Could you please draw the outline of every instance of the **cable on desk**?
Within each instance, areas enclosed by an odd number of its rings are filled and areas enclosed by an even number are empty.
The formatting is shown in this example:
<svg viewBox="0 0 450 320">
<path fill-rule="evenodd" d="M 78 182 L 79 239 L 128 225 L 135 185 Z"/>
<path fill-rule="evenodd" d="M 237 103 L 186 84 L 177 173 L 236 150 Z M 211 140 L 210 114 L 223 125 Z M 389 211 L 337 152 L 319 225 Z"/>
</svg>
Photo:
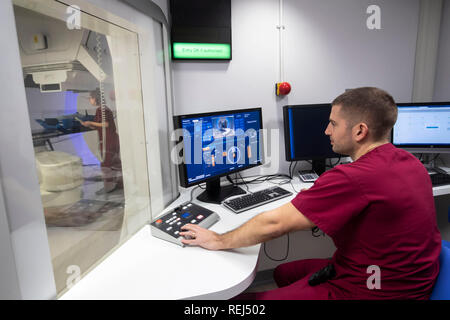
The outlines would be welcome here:
<svg viewBox="0 0 450 320">
<path fill-rule="evenodd" d="M 330 164 L 331 168 L 333 168 L 337 165 L 338 165 L 341 160 L 342 157 L 340 155 L 336 163 L 334 164 L 331 163 L 331 158 L 330 160 Z"/>
<path fill-rule="evenodd" d="M 227 174 L 226 179 L 234 186 L 238 185 L 233 181 L 229 175 L 228 176 Z"/>
<path fill-rule="evenodd" d="M 266 244 L 264 241 L 263 246 L 264 252 L 265 254 L 270 260 L 278 262 L 284 261 L 288 258 L 289 252 L 290 243 L 289 232 L 287 235 L 287 249 L 285 257 L 284 257 L 281 259 L 276 259 L 271 257 L 267 252 L 266 248 Z"/>
<path fill-rule="evenodd" d="M 439 159 L 444 166 L 447 167 L 448 167 L 448 166 L 445 161 L 444 161 L 442 157 L 439 158 Z"/>
<path fill-rule="evenodd" d="M 296 161 L 293 170 L 292 168 L 292 164 L 295 162 L 291 162 L 289 166 L 289 176 L 291 180 L 293 179 L 293 175 L 295 171 L 295 169 L 298 163 L 298 161 Z"/>
<path fill-rule="evenodd" d="M 292 182 L 294 172 L 295 172 L 296 167 L 298 163 L 298 161 L 296 161 L 293 169 L 291 169 L 292 163 L 293 163 L 292 161 L 289 167 L 289 173 L 290 179 L 289 183 L 290 183 L 292 188 L 294 192 L 298 193 L 300 192 L 296 190 Z"/>
<path fill-rule="evenodd" d="M 246 188 L 247 192 L 248 193 L 252 193 L 249 189 L 249 188 L 246 182 L 242 177 L 240 173 L 237 173 L 244 184 Z"/>
<path fill-rule="evenodd" d="M 292 188 L 294 192 L 298 194 L 300 191 L 297 191 L 294 186 L 292 182 L 292 179 L 290 182 Z"/>
<path fill-rule="evenodd" d="M 434 157 L 433 159 L 429 160 L 428 156 L 427 158 L 426 156 L 424 160 L 423 158 L 423 162 L 425 164 L 429 164 L 434 162 L 435 161 L 439 158 L 441 154 L 439 153 L 437 153 Z M 419 158 L 419 162 L 420 161 L 422 162 L 423 153 L 421 153 Z"/>
<path fill-rule="evenodd" d="M 282 174 L 276 174 L 272 175 L 262 175 L 250 176 L 243 178 L 241 177 L 242 182 L 236 182 L 235 180 L 234 184 L 238 185 L 247 184 L 260 184 L 265 182 L 269 182 L 272 180 L 280 179 L 281 178 L 290 179 L 288 175 Z M 255 178 L 251 180 L 245 180 L 245 178 Z"/>
<path fill-rule="evenodd" d="M 189 202 L 192 202 L 193 198 L 193 194 L 196 189 L 201 187 L 199 186 L 201 185 L 198 185 L 192 189 L 190 193 L 190 198 Z"/>
<path fill-rule="evenodd" d="M 436 161 L 438 157 L 440 157 L 441 154 L 439 153 L 429 162 L 433 162 Z"/>
</svg>

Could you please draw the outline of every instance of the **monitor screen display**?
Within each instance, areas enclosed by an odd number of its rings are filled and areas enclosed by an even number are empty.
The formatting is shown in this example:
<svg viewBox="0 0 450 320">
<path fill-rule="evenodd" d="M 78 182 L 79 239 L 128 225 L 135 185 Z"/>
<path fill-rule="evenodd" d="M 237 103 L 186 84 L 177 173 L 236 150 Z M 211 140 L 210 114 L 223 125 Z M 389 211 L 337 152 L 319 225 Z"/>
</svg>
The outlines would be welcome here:
<svg viewBox="0 0 450 320">
<path fill-rule="evenodd" d="M 285 106 L 283 111 L 284 119 L 285 143 L 286 161 L 310 160 L 332 158 L 341 156 L 333 152 L 329 137 L 325 135 L 325 131 L 328 125 L 331 111 L 331 104 L 316 104 L 314 105 L 303 105 Z"/>
<path fill-rule="evenodd" d="M 252 109 L 179 116 L 174 117 L 175 129 L 183 129 L 183 163 L 180 167 L 180 178 L 182 186 L 188 186 L 226 175 L 262 164 L 261 132 L 262 126 L 262 114 L 260 108 Z"/>
<path fill-rule="evenodd" d="M 398 104 L 398 118 L 396 123 L 393 128 L 392 135 L 392 142 L 395 146 L 406 147 L 421 147 L 425 148 L 440 147 L 450 147 L 450 102 L 446 103 L 415 103 L 405 104 L 407 103 Z"/>
</svg>

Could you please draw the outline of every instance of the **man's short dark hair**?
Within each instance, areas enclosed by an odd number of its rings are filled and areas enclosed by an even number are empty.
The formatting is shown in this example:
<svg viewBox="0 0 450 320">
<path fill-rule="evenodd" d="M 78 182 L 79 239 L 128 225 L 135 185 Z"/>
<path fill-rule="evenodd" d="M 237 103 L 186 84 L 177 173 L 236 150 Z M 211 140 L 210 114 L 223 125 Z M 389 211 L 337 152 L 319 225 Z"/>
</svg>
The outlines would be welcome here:
<svg viewBox="0 0 450 320">
<path fill-rule="evenodd" d="M 341 110 L 352 127 L 359 122 L 365 122 L 373 139 L 377 141 L 388 137 L 393 127 L 397 120 L 398 111 L 397 106 L 392 96 L 385 91 L 374 87 L 363 87 L 349 90 L 337 97 L 332 103 L 332 105 L 341 105 Z"/>
</svg>

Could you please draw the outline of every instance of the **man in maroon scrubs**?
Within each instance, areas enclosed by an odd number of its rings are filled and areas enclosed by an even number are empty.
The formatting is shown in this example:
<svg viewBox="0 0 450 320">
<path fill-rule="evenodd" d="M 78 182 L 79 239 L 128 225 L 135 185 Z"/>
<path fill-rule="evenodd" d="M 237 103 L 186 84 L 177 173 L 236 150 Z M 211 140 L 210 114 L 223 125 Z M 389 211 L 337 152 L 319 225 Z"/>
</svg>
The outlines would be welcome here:
<svg viewBox="0 0 450 320">
<path fill-rule="evenodd" d="M 325 259 L 301 260 L 280 265 L 275 269 L 274 276 L 279 288 L 266 292 L 245 294 L 237 297 L 244 299 L 428 299 L 439 271 L 439 257 L 441 246 L 441 238 L 438 230 L 431 182 L 427 171 L 417 158 L 405 151 L 394 147 L 389 141 L 390 132 L 397 119 L 397 107 L 392 97 L 382 89 L 364 87 L 347 91 L 333 101 L 329 124 L 324 134 L 329 135 L 334 152 L 351 156 L 353 163 L 338 166 L 322 174 L 311 188 L 301 192 L 290 202 L 274 210 L 260 214 L 238 228 L 225 234 L 218 234 L 194 225 L 186 225 L 184 235 L 190 235 L 193 239 L 182 241 L 188 245 L 196 245 L 212 250 L 228 249 L 253 245 L 270 240 L 290 232 L 318 227 L 332 238 L 337 249 L 331 260 Z"/>
</svg>

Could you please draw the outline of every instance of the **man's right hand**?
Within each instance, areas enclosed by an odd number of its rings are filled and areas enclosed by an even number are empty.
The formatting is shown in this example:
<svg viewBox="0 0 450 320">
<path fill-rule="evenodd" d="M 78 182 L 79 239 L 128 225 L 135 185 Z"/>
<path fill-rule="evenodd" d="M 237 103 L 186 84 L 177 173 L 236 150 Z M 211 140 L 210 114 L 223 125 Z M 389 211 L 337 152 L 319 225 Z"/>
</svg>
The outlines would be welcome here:
<svg viewBox="0 0 450 320">
<path fill-rule="evenodd" d="M 199 246 L 209 250 L 218 250 L 223 249 L 221 245 L 220 236 L 216 233 L 212 231 L 193 224 L 188 224 L 180 228 L 185 231 L 180 232 L 180 235 L 186 238 L 181 240 L 183 244 L 193 246 Z"/>
</svg>

